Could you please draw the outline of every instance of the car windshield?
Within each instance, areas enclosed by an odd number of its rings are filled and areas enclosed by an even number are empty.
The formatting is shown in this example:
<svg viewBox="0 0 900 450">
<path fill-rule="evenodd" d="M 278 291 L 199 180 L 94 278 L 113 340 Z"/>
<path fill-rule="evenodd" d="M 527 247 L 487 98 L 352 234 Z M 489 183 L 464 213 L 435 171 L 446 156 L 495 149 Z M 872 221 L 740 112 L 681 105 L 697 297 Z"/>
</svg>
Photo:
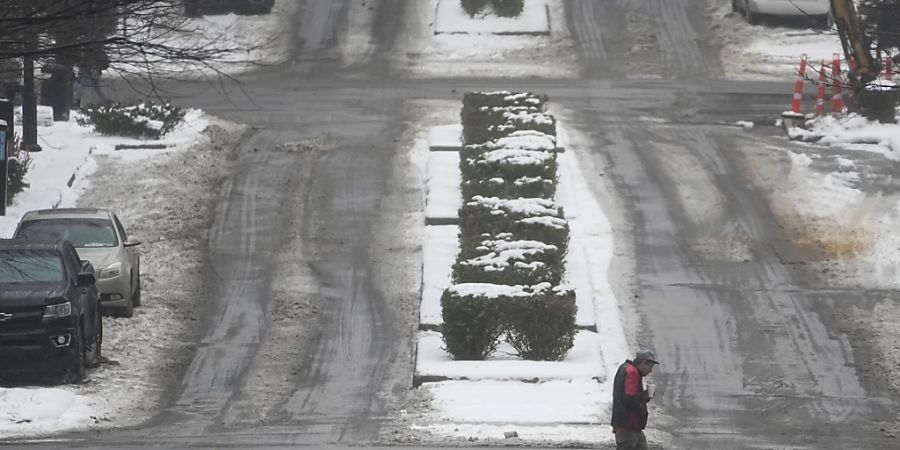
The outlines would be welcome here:
<svg viewBox="0 0 900 450">
<path fill-rule="evenodd" d="M 114 231 L 112 221 L 107 219 L 68 218 L 30 220 L 23 222 L 15 237 L 39 241 L 54 241 L 60 239 L 70 240 L 74 246 L 83 248 L 90 247 L 114 247 L 118 245 L 118 241 Z"/>
<path fill-rule="evenodd" d="M 62 263 L 59 253 L 47 251 L 23 250 L 0 251 L 0 283 L 47 282 L 57 282 L 64 279 Z"/>
</svg>

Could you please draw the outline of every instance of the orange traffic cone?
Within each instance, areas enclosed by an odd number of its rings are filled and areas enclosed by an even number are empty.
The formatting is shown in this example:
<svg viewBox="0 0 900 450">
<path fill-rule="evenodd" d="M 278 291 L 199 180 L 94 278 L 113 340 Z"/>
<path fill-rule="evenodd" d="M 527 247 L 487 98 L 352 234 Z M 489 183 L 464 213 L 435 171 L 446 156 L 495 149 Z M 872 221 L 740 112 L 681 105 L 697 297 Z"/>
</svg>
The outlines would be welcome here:
<svg viewBox="0 0 900 450">
<path fill-rule="evenodd" d="M 824 102 L 826 90 L 825 83 L 826 79 L 825 68 L 824 60 L 823 59 L 819 72 L 819 80 L 817 86 L 817 97 L 816 101 L 815 112 L 817 116 L 824 116 Z"/>
<path fill-rule="evenodd" d="M 833 56 L 832 71 L 832 108 L 835 113 L 843 113 L 844 106 L 841 89 L 841 60 L 839 55 L 836 52 Z"/>
<path fill-rule="evenodd" d="M 792 100 L 790 111 L 786 111 L 781 115 L 784 117 L 802 117 L 801 108 L 801 103 L 806 73 L 807 61 L 807 55 L 803 53 L 801 60 L 795 85 L 795 89 Z"/>
</svg>

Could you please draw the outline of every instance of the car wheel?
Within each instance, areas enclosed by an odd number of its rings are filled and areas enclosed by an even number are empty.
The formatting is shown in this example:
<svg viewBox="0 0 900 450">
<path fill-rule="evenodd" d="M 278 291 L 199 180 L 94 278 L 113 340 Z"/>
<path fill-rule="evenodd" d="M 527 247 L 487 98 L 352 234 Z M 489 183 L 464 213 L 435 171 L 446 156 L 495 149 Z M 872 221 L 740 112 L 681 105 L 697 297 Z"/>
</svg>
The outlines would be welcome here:
<svg viewBox="0 0 900 450">
<path fill-rule="evenodd" d="M 133 317 L 133 310 L 134 306 L 132 302 L 128 302 L 124 307 L 116 311 L 114 314 L 116 317 L 120 317 L 129 318 Z"/>
<path fill-rule="evenodd" d="M 134 284 L 132 292 L 132 303 L 131 301 L 133 307 L 137 307 L 141 305 L 141 284 L 140 275 L 138 275 Z"/>
<path fill-rule="evenodd" d="M 64 373 L 63 382 L 71 384 L 79 384 L 83 382 L 85 377 L 85 361 L 83 335 L 83 326 L 79 325 L 74 336 L 72 336 L 72 352 L 75 360 L 67 367 Z"/>
<path fill-rule="evenodd" d="M 97 307 L 96 319 L 97 327 L 96 334 L 89 341 L 85 347 L 84 354 L 84 365 L 91 368 L 100 366 L 102 354 L 103 329 L 102 318 L 99 312 L 99 304 Z"/>
</svg>

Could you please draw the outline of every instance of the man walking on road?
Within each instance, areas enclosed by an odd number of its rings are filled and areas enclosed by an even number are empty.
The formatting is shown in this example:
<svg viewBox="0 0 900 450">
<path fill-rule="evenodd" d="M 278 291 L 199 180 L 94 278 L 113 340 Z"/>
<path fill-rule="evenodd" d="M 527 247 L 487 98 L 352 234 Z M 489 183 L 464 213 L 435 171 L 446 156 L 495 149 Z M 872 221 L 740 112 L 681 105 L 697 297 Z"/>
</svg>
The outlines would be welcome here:
<svg viewBox="0 0 900 450">
<path fill-rule="evenodd" d="M 620 450 L 647 450 L 648 446 L 644 432 L 648 417 L 647 402 L 652 398 L 650 393 L 644 389 L 643 378 L 651 373 L 657 362 L 654 352 L 643 350 L 638 351 L 633 361 L 627 360 L 620 366 L 614 378 L 613 391 L 613 399 L 611 425 L 615 434 L 616 448 Z"/>
</svg>

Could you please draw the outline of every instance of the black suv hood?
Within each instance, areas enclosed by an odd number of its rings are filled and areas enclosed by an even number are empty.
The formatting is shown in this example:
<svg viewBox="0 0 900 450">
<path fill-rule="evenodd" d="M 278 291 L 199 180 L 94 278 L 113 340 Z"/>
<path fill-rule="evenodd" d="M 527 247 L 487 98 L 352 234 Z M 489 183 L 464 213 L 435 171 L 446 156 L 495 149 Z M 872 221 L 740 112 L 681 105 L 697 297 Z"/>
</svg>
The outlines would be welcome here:
<svg viewBox="0 0 900 450">
<path fill-rule="evenodd" d="M 0 284 L 0 308 L 7 307 L 17 307 L 40 306 L 46 304 L 47 298 L 62 298 L 64 293 L 64 286 L 62 282 L 44 282 L 42 283 L 8 283 Z"/>
</svg>

